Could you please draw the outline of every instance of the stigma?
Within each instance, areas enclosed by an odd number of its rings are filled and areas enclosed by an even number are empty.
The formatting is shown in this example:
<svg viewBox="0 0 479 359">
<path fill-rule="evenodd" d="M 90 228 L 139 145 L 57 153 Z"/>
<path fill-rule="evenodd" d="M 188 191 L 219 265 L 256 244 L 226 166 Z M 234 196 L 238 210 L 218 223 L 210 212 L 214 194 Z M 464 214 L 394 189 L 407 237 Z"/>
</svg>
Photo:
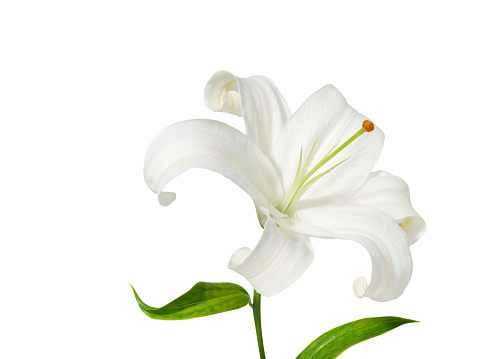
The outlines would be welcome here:
<svg viewBox="0 0 479 359">
<path fill-rule="evenodd" d="M 374 130 L 374 125 L 371 121 L 367 120 L 365 120 L 362 125 L 362 126 L 365 130 L 365 132 L 370 132 Z"/>
</svg>

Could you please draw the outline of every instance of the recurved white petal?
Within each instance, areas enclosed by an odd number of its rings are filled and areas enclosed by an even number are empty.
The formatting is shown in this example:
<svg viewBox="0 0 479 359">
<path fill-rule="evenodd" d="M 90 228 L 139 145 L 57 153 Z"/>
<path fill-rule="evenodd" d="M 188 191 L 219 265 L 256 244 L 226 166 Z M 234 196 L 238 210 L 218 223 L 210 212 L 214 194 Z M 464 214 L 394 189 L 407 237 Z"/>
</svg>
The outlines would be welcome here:
<svg viewBox="0 0 479 359">
<path fill-rule="evenodd" d="M 247 136 L 253 140 L 265 154 L 269 155 L 274 141 L 279 134 L 285 122 L 290 116 L 290 111 L 286 102 L 272 81 L 266 77 L 260 76 L 254 76 L 247 78 L 239 78 L 228 72 L 221 71 L 214 74 L 207 83 L 204 94 L 207 107 L 214 111 L 220 111 L 238 115 L 243 117 L 245 121 Z"/>
<path fill-rule="evenodd" d="M 248 248 L 242 248 L 238 250 L 233 254 L 229 263 L 228 267 L 242 275 L 248 280 L 258 293 L 267 296 L 271 296 L 278 293 L 292 284 L 298 279 L 311 263 L 313 259 L 313 250 L 309 238 L 305 236 L 283 230 L 277 226 L 274 220 L 268 218 L 264 227 L 264 231 L 259 242 L 253 251 Z"/>
<path fill-rule="evenodd" d="M 407 237 L 394 220 L 383 212 L 376 209 L 355 204 L 343 203 L 330 203 L 330 204 L 318 207 L 300 210 L 296 212 L 293 219 L 284 219 L 279 221 L 281 227 L 304 235 L 325 238 L 349 239 L 359 243 L 367 249 L 372 261 L 372 272 L 369 287 L 365 278 L 361 277 L 355 280 L 353 287 L 356 296 L 361 297 L 366 296 L 377 301 L 386 301 L 394 299 L 401 295 L 409 282 L 412 272 L 412 262 Z"/>
<path fill-rule="evenodd" d="M 160 132 L 151 144 L 147 152 L 144 165 L 144 173 L 145 179 L 150 189 L 159 195 L 160 204 L 169 205 L 175 198 L 175 193 L 161 191 L 170 180 L 192 168 L 204 168 L 220 173 L 234 182 L 249 194 L 257 205 L 263 206 L 273 213 L 278 212 L 271 206 L 282 197 L 282 190 L 278 180 L 276 171 L 268 158 L 262 153 L 260 149 L 241 132 L 221 122 L 210 120 L 191 120 L 177 123 L 170 126 Z"/>
<path fill-rule="evenodd" d="M 301 149 L 303 165 L 316 140 L 307 171 L 311 169 L 332 150 L 340 146 L 361 128 L 366 117 L 360 114 L 349 105 L 339 91 L 331 85 L 327 85 L 312 95 L 297 111 L 286 124 L 275 143 L 272 158 L 280 176 L 285 192 L 289 189 L 295 176 L 299 161 Z M 384 134 L 376 125 L 374 131 L 365 133 L 355 140 L 320 169 L 317 174 L 324 172 L 342 161 L 347 160 L 320 179 L 304 195 L 300 201 L 312 201 L 343 200 L 350 196 L 365 180 L 379 157 L 384 141 Z"/>
<path fill-rule="evenodd" d="M 385 171 L 377 171 L 370 174 L 365 182 L 347 201 L 351 203 L 355 203 L 376 208 L 386 213 L 393 218 L 397 222 L 407 235 L 410 246 L 417 241 L 424 234 L 426 226 L 425 222 L 413 208 L 410 201 L 409 189 L 407 183 L 400 178 Z"/>
</svg>

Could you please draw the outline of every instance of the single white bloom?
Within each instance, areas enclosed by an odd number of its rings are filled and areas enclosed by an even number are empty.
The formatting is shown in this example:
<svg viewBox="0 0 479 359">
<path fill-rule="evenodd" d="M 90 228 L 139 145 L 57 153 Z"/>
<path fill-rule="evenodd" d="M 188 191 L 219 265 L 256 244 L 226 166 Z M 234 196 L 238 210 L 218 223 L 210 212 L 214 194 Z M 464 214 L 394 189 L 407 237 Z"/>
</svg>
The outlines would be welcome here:
<svg viewBox="0 0 479 359">
<path fill-rule="evenodd" d="M 255 204 L 264 232 L 255 249 L 241 248 L 232 255 L 229 267 L 244 276 L 260 294 L 271 296 L 291 285 L 306 269 L 313 260 L 313 251 L 309 237 L 349 239 L 358 242 L 368 250 L 372 261 L 372 273 L 369 285 L 363 276 L 355 280 L 352 286 L 357 297 L 367 296 L 376 301 L 392 300 L 401 295 L 409 282 L 412 271 L 412 263 L 409 247 L 421 237 L 425 230 L 425 222 L 411 206 L 407 184 L 399 178 L 383 171 L 371 172 L 380 154 L 384 139 L 384 133 L 351 107 L 337 89 L 329 84 L 315 93 L 292 115 L 285 101 L 273 83 L 265 77 L 238 78 L 228 72 L 222 71 L 212 75 L 205 88 L 205 103 L 211 109 L 244 117 L 247 135 L 221 122 L 210 120 L 193 120 L 177 123 L 160 132 L 149 147 L 145 160 L 144 173 L 147 184 L 158 196 L 160 204 L 167 206 L 175 199 L 175 193 L 162 191 L 166 184 L 172 179 L 191 168 L 205 168 L 222 174 L 234 182 L 251 196 Z"/>
</svg>

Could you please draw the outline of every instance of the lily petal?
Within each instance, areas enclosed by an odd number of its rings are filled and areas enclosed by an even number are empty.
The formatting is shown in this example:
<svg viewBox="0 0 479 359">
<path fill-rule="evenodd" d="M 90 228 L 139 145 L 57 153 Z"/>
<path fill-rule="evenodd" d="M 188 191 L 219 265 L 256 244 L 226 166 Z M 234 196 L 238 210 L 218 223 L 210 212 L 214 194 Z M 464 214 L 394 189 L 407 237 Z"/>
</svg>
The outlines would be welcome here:
<svg viewBox="0 0 479 359">
<path fill-rule="evenodd" d="M 160 205 L 169 205 L 175 198 L 174 193 L 162 192 L 165 185 L 171 180 L 191 168 L 204 168 L 220 173 L 234 182 L 249 194 L 257 205 L 263 206 L 273 213 L 277 212 L 270 203 L 282 197 L 282 190 L 279 184 L 276 171 L 268 158 L 262 153 L 260 149 L 241 132 L 221 122 L 210 120 L 191 120 L 177 123 L 170 126 L 160 132 L 151 144 L 147 152 L 144 165 L 144 177 L 151 190 L 159 195 Z"/>
<path fill-rule="evenodd" d="M 232 256 L 228 266 L 231 269 L 242 275 L 248 280 L 258 293 L 267 296 L 271 296 L 280 292 L 295 282 L 310 265 L 314 257 L 312 247 L 309 238 L 305 236 L 285 231 L 278 227 L 273 219 L 268 218 L 266 222 L 262 236 L 254 250 L 247 248 L 241 248 L 235 252 Z"/>
<path fill-rule="evenodd" d="M 288 105 L 279 91 L 271 80 L 262 76 L 254 76 L 247 78 L 239 78 L 228 72 L 221 71 L 214 74 L 207 83 L 204 93 L 205 101 L 207 107 L 214 111 L 226 112 L 244 117 L 246 128 L 246 134 L 250 138 L 259 146 L 262 151 L 268 155 L 271 151 L 274 141 L 279 134 L 285 122 L 290 116 L 290 111 Z"/>
<path fill-rule="evenodd" d="M 424 234 L 426 227 L 425 222 L 413 208 L 410 201 L 409 189 L 407 183 L 400 178 L 385 171 L 379 171 L 371 173 L 365 182 L 347 201 L 351 203 L 355 203 L 376 208 L 386 213 L 394 219 L 401 227 L 407 235 L 410 246 L 417 241 Z"/>
<path fill-rule="evenodd" d="M 355 280 L 353 287 L 356 296 L 361 297 L 366 296 L 377 301 L 386 301 L 394 299 L 401 295 L 409 282 L 412 272 L 412 262 L 407 237 L 394 220 L 382 211 L 372 208 L 355 204 L 343 203 L 330 203 L 330 204 L 313 208 L 300 210 L 296 212 L 293 219 L 279 221 L 280 226 L 287 230 L 309 236 L 328 238 L 350 239 L 366 247 L 371 257 L 372 263 L 372 271 L 370 285 L 368 286 L 365 278 L 361 277 Z"/>
<path fill-rule="evenodd" d="M 289 190 L 297 171 L 301 150 L 303 161 L 312 152 L 307 171 L 311 170 L 319 161 L 335 148 L 339 147 L 361 128 L 363 121 L 368 119 L 349 106 L 342 94 L 333 85 L 327 85 L 312 95 L 298 110 L 285 125 L 274 146 L 272 161 L 277 169 L 285 191 Z M 318 181 L 305 193 L 300 202 L 319 199 L 323 202 L 330 199 L 343 200 L 350 196 L 365 180 L 373 168 L 381 152 L 384 140 L 384 133 L 376 126 L 374 131 L 365 133 L 355 140 L 333 158 L 319 170 L 318 174 L 345 160 L 347 160 Z"/>
</svg>

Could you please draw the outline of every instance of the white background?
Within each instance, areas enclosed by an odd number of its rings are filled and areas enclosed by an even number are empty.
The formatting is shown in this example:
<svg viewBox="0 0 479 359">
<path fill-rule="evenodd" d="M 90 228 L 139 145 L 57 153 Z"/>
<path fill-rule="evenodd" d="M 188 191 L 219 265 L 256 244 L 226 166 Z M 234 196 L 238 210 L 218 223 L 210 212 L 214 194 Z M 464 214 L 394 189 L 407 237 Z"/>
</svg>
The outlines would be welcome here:
<svg viewBox="0 0 479 359">
<path fill-rule="evenodd" d="M 177 201 L 163 209 L 144 183 L 142 171 L 144 152 L 157 132 L 173 122 L 194 118 L 214 118 L 243 129 L 242 118 L 210 112 L 203 104 L 203 86 L 215 71 L 226 69 L 241 77 L 262 74 L 274 80 L 294 111 L 312 93 L 329 82 L 337 86 L 355 109 L 372 119 L 386 134 L 385 147 L 377 166 L 408 181 L 414 206 L 428 224 L 426 235 L 411 248 L 415 271 L 403 297 L 385 304 L 356 298 L 351 289 L 353 279 L 370 273 L 370 258 L 362 247 L 350 241 L 312 239 L 316 259 L 304 275 L 291 287 L 272 298 L 263 298 L 263 325 L 267 358 L 295 358 L 310 341 L 335 326 L 364 317 L 391 315 L 420 320 L 348 349 L 340 358 L 477 358 L 477 248 L 477 146 L 479 86 L 478 23 L 474 1 L 410 1 L 298 1 L 294 2 L 212 1 L 3 1 L 0 6 L 0 121 L 1 193 L 0 302 L 1 358 L 258 358 L 252 313 L 248 307 L 226 314 L 179 322 L 155 321 L 145 316 L 137 306 L 128 283 L 132 283 L 146 303 L 160 307 L 189 289 L 196 281 L 231 281 L 252 290 L 245 279 L 226 268 L 230 255 L 241 246 L 253 247 L 261 235 L 251 198 L 223 176 L 203 170 L 192 170 L 171 182 L 167 189 L 177 192 Z"/>
</svg>

